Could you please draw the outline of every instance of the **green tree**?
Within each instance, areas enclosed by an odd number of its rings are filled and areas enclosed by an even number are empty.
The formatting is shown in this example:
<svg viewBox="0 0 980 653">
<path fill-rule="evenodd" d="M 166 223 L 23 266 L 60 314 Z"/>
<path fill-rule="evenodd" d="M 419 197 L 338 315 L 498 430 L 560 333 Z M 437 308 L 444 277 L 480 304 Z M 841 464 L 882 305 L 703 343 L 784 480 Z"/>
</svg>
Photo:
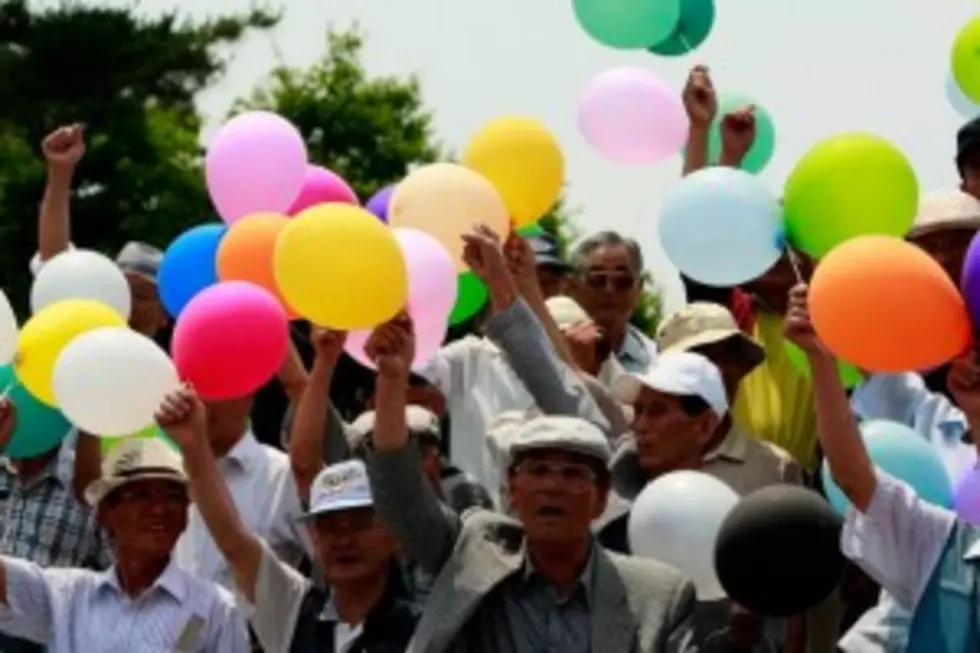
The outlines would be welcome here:
<svg viewBox="0 0 980 653">
<path fill-rule="evenodd" d="M 273 71 L 269 80 L 235 107 L 235 111 L 262 109 L 276 112 L 293 122 L 305 136 L 311 160 L 328 167 L 348 181 L 363 201 L 376 191 L 403 178 L 410 164 L 431 162 L 440 158 L 440 149 L 433 137 L 432 114 L 425 108 L 417 78 L 373 77 L 368 75 L 360 60 L 364 42 L 363 34 L 356 30 L 342 32 L 331 30 L 327 35 L 325 54 L 317 63 L 305 68 L 280 66 Z"/>
</svg>

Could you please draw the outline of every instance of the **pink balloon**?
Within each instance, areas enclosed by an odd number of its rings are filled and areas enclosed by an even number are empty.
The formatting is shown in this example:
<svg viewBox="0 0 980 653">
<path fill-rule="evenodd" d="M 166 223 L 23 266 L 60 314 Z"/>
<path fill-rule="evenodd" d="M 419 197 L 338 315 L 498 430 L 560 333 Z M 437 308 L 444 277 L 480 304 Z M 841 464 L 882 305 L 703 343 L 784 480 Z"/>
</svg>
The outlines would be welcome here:
<svg viewBox="0 0 980 653">
<path fill-rule="evenodd" d="M 416 338 L 416 351 L 412 369 L 418 371 L 441 347 L 448 330 L 448 324 L 444 318 L 436 323 L 415 322 Z M 348 334 L 345 343 L 345 352 L 362 365 L 370 369 L 376 369 L 375 365 L 367 356 L 364 351 L 364 347 L 371 334 L 371 330 L 352 331 Z"/>
<path fill-rule="evenodd" d="M 408 305 L 410 313 L 416 321 L 427 323 L 445 322 L 456 301 L 457 285 L 457 273 L 454 259 L 440 242 L 428 234 L 419 230 L 408 228 L 395 228 L 393 232 L 401 247 L 406 264 L 409 285 L 408 298 Z"/>
<path fill-rule="evenodd" d="M 639 67 L 619 67 L 605 71 L 592 79 L 580 100 L 578 114 L 580 129 L 586 140 L 602 155 L 618 163 L 637 165 L 659 162 L 679 152 L 688 139 L 689 121 L 679 93 L 658 77 Z"/>
<path fill-rule="evenodd" d="M 304 141 L 298 130 L 284 118 L 270 112 L 250 112 L 235 117 L 222 126 L 211 142 L 205 158 L 206 182 L 213 205 L 224 221 L 230 224 L 243 217 L 256 213 L 266 212 L 283 213 L 290 207 L 302 189 L 306 173 L 307 153 Z"/>
<path fill-rule="evenodd" d="M 298 196 L 287 211 L 287 215 L 294 216 L 308 208 L 322 203 L 345 203 L 359 205 L 359 201 L 355 193 L 344 179 L 335 173 L 325 168 L 310 164 L 306 167 L 304 184 Z"/>
<path fill-rule="evenodd" d="M 193 385 L 202 398 L 209 400 L 223 400 L 245 396 L 255 391 L 275 375 L 285 360 L 289 344 L 289 330 L 287 316 L 279 301 L 268 291 L 247 282 L 232 281 L 217 284 L 202 291 L 191 300 L 177 319 L 171 343 L 171 354 L 181 378 Z"/>
</svg>

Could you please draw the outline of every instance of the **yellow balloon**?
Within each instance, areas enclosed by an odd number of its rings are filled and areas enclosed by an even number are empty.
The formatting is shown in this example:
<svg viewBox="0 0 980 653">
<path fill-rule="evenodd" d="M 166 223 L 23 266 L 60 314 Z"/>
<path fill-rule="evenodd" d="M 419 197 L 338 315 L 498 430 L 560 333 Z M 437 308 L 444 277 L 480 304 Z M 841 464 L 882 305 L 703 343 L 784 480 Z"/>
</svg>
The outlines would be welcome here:
<svg viewBox="0 0 980 653">
<path fill-rule="evenodd" d="M 392 230 L 372 214 L 359 207 L 345 204 L 323 204 L 308 209 L 297 216 L 281 231 L 276 245 L 273 264 L 276 281 L 284 299 L 297 313 L 317 325 L 343 330 L 358 330 L 372 328 L 389 320 L 405 307 L 408 293 L 407 270 L 401 249 Z"/>
<path fill-rule="evenodd" d="M 557 139 L 536 119 L 517 117 L 505 117 L 493 120 L 482 127 L 470 140 L 463 155 L 463 163 L 486 178 L 500 193 L 516 227 L 520 228 L 539 219 L 549 211 L 559 198 L 564 180 L 564 159 Z"/>
<path fill-rule="evenodd" d="M 52 386 L 52 378 L 55 365 L 61 352 L 75 337 L 94 329 L 104 327 L 126 327 L 126 322 L 117 311 L 102 303 L 91 299 L 68 299 L 51 304 L 35 314 L 24 326 L 20 334 L 18 348 L 14 363 L 15 372 L 21 384 L 34 396 L 51 407 L 57 405 Z"/>
<path fill-rule="evenodd" d="M 501 196 L 490 182 L 480 174 L 463 166 L 449 163 L 435 163 L 418 168 L 397 185 L 389 203 L 388 222 L 393 227 L 410 227 L 427 233 L 441 242 L 453 257 L 460 272 L 469 270 L 462 258 L 463 250 L 462 236 L 472 232 L 477 224 L 483 223 L 503 238 L 509 233 L 510 223 L 509 214 Z"/>
</svg>

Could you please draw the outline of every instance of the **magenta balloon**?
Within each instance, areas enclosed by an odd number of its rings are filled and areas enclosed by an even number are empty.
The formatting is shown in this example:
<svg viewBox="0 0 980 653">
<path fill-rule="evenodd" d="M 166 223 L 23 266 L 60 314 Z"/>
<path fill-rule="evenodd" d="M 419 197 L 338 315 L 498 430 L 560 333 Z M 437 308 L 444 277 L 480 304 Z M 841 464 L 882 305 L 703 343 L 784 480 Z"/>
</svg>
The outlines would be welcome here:
<svg viewBox="0 0 980 653">
<path fill-rule="evenodd" d="M 416 338 L 416 352 L 412 367 L 414 371 L 419 371 L 425 364 L 441 347 L 448 329 L 447 321 L 443 320 L 435 323 L 415 322 Z M 351 331 L 347 336 L 345 343 L 345 352 L 362 365 L 370 369 L 376 369 L 375 365 L 367 356 L 363 350 L 371 334 L 371 330 Z"/>
<path fill-rule="evenodd" d="M 657 163 L 679 152 L 688 139 L 689 121 L 679 93 L 664 81 L 644 69 L 635 67 L 618 67 L 599 74 L 587 86 L 579 104 L 578 115 L 580 129 L 585 139 L 603 156 L 618 163 L 634 165 Z"/>
<path fill-rule="evenodd" d="M 181 378 L 193 385 L 202 398 L 209 400 L 225 400 L 249 395 L 257 390 L 276 374 L 286 358 L 289 345 L 289 329 L 287 315 L 276 297 L 264 289 L 246 282 L 232 281 L 217 284 L 202 291 L 188 303 L 177 319 L 171 343 L 171 353 Z"/>
<path fill-rule="evenodd" d="M 285 213 L 299 194 L 304 184 L 307 161 L 307 152 L 302 136 L 294 126 L 282 117 L 268 112 L 253 112 L 237 115 L 220 128 L 208 147 L 205 162 L 206 182 L 212 202 L 222 219 L 230 224 L 245 216 L 264 212 Z"/>
<path fill-rule="evenodd" d="M 328 203 L 345 203 L 359 205 L 359 201 L 354 191 L 343 178 L 328 169 L 310 164 L 306 168 L 305 179 L 302 189 L 288 211 L 286 215 L 294 216 L 306 209 L 319 204 Z"/>
<path fill-rule="evenodd" d="M 456 300 L 457 286 L 457 271 L 453 258 L 440 242 L 428 234 L 411 228 L 395 228 L 393 232 L 401 247 L 406 264 L 409 287 L 408 296 L 408 305 L 410 313 L 416 321 L 427 323 L 446 322 Z"/>
<path fill-rule="evenodd" d="M 960 479 L 954 490 L 954 507 L 957 514 L 960 518 L 976 526 L 980 526 L 980 471 L 972 466 Z"/>
<path fill-rule="evenodd" d="M 391 185 L 384 188 L 375 193 L 368 201 L 365 207 L 368 211 L 375 215 L 383 221 L 387 222 L 387 215 L 389 203 L 392 195 L 395 189 L 395 185 Z"/>
</svg>

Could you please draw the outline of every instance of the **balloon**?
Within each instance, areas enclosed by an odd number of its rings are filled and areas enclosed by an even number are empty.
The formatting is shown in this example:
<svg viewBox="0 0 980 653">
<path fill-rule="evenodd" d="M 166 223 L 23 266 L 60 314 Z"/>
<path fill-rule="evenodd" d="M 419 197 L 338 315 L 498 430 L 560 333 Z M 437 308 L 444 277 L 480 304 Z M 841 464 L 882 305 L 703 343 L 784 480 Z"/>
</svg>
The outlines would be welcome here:
<svg viewBox="0 0 980 653">
<path fill-rule="evenodd" d="M 668 38 L 675 31 L 681 16 L 681 0 L 574 0 L 573 5 L 576 16 L 583 30 L 599 43 L 610 47 L 622 49 L 632 49 L 643 48 L 658 44 Z"/>
<path fill-rule="evenodd" d="M 721 102 L 715 119 L 712 125 L 709 137 L 709 160 L 716 161 L 720 158 L 722 148 L 721 125 L 724 116 L 743 107 L 754 106 L 755 116 L 756 137 L 752 145 L 741 162 L 740 169 L 753 173 L 760 173 L 770 161 L 774 153 L 776 136 L 774 123 L 771 116 L 766 109 L 757 102 L 747 96 L 733 95 L 724 98 Z"/>
<path fill-rule="evenodd" d="M 484 282 L 473 272 L 465 272 L 457 276 L 457 289 L 456 302 L 449 317 L 449 325 L 457 325 L 469 319 L 479 312 L 485 305 L 489 297 L 488 289 Z"/>
<path fill-rule="evenodd" d="M 679 152 L 686 142 L 689 129 L 689 121 L 679 94 L 664 81 L 642 68 L 620 67 L 608 70 L 595 77 L 586 88 L 579 102 L 578 113 L 579 128 L 584 137 L 597 152 L 614 162 L 633 165 L 657 163 Z"/>
<path fill-rule="evenodd" d="M 786 354 L 789 359 L 804 378 L 810 379 L 812 375 L 806 354 L 794 344 L 786 339 L 783 344 Z M 851 389 L 859 385 L 864 379 L 863 375 L 858 368 L 842 360 L 837 360 L 837 366 L 840 379 L 845 388 Z"/>
<path fill-rule="evenodd" d="M 781 257 L 783 242 L 778 201 L 761 180 L 743 171 L 726 167 L 709 167 L 686 176 L 665 198 L 659 223 L 659 234 L 662 247 L 670 260 L 683 274 L 701 283 L 716 286 L 735 286 L 759 277 L 772 267 Z"/>
<path fill-rule="evenodd" d="M 121 437 L 104 437 L 100 438 L 100 449 L 103 457 L 119 444 L 132 439 L 159 438 L 175 451 L 180 452 L 179 448 L 157 425 L 153 424 L 133 434 Z"/>
<path fill-rule="evenodd" d="M 462 235 L 472 232 L 476 224 L 484 224 L 503 238 L 510 232 L 510 219 L 502 198 L 490 182 L 478 173 L 459 165 L 447 163 L 436 163 L 420 167 L 408 175 L 396 188 L 389 203 L 388 222 L 393 227 L 411 227 L 427 233 L 439 240 L 453 257 L 459 272 L 468 269 L 462 259 L 463 247 Z"/>
<path fill-rule="evenodd" d="M 813 148 L 799 161 L 786 182 L 784 197 L 784 213 L 789 241 L 797 248 L 819 259 L 840 243 L 854 237 L 871 234 L 904 236 L 913 223 L 918 207 L 918 185 L 913 168 L 903 154 L 887 141 L 876 136 L 865 134 L 843 134 L 826 139 Z"/>
<path fill-rule="evenodd" d="M 233 281 L 220 283 L 203 291 L 191 301 L 176 322 L 171 343 L 171 351 L 180 377 L 193 385 L 202 398 L 214 401 L 243 397 L 254 392 L 276 374 L 286 357 L 289 345 L 289 327 L 285 312 L 275 297 L 266 290 L 246 282 Z"/>
<path fill-rule="evenodd" d="M 8 365 L 12 362 L 18 346 L 18 328 L 17 319 L 12 307 L 6 294 L 0 288 L 0 365 Z"/>
<path fill-rule="evenodd" d="M 71 425 L 60 411 L 41 402 L 17 381 L 12 364 L 0 367 L 0 392 L 5 393 L 10 401 L 17 408 L 17 420 L 12 436 L 3 454 L 10 459 L 22 459 L 31 458 L 48 452 L 60 445 L 71 430 Z"/>
<path fill-rule="evenodd" d="M 408 308 L 414 322 L 439 323 L 444 324 L 456 300 L 457 286 L 455 265 L 451 257 L 441 243 L 425 233 L 414 229 L 398 228 L 394 230 L 406 264 L 408 283 Z"/>
<path fill-rule="evenodd" d="M 980 469 L 973 467 L 966 471 L 955 485 L 953 505 L 958 516 L 963 520 L 976 526 L 980 525 Z"/>
<path fill-rule="evenodd" d="M 961 276 L 960 285 L 964 299 L 970 315 L 976 324 L 980 324 L 980 240 L 975 235 L 971 240 L 964 259 Z"/>
<path fill-rule="evenodd" d="M 276 281 L 288 304 L 298 313 L 316 325 L 345 330 L 370 329 L 389 320 L 406 306 L 408 287 L 406 266 L 401 250 L 392 230 L 364 209 L 344 204 L 328 204 L 311 208 L 293 219 L 280 235 L 273 261 Z"/>
<path fill-rule="evenodd" d="M 376 193 L 370 198 L 365 207 L 370 212 L 383 221 L 387 222 L 388 209 L 391 197 L 395 189 L 395 185 L 389 185 Z"/>
<path fill-rule="evenodd" d="M 441 347 L 447 332 L 447 325 L 444 319 L 436 322 L 429 322 L 413 321 L 416 334 L 416 348 L 412 369 L 416 371 L 422 369 L 427 362 Z M 346 353 L 363 366 L 372 369 L 376 369 L 376 365 L 366 355 L 364 348 L 372 332 L 371 330 L 360 330 L 348 333 L 344 347 Z"/>
<path fill-rule="evenodd" d="M 725 483 L 704 473 L 693 471 L 674 471 L 659 477 L 648 484 L 634 501 L 629 517 L 628 532 L 630 547 L 634 555 L 658 560 L 678 569 L 693 579 L 699 602 L 724 598 L 725 594 L 719 583 L 714 567 L 714 556 L 716 537 L 726 516 L 738 502 L 738 495 Z"/>
<path fill-rule="evenodd" d="M 344 203 L 358 205 L 359 201 L 354 191 L 344 179 L 335 173 L 323 167 L 307 164 L 303 187 L 299 194 L 286 213 L 290 216 L 294 216 L 315 205 L 326 203 Z"/>
<path fill-rule="evenodd" d="M 68 299 L 53 304 L 36 313 L 24 326 L 21 332 L 18 350 L 14 360 L 14 368 L 21 383 L 38 399 L 51 406 L 57 405 L 51 380 L 59 356 L 68 344 L 83 333 L 102 327 L 125 327 L 125 322 L 118 312 L 104 304 L 90 299 Z"/>
<path fill-rule="evenodd" d="M 516 233 L 526 238 L 532 236 L 546 235 L 546 230 L 541 227 L 539 223 L 535 222 L 520 228 L 515 228 Z"/>
<path fill-rule="evenodd" d="M 922 500 L 946 508 L 953 506 L 953 491 L 948 474 L 938 454 L 926 439 L 904 424 L 883 420 L 872 420 L 860 424 L 861 434 L 872 461 L 878 468 L 911 486 Z M 823 485 L 828 501 L 839 514 L 844 515 L 850 506 L 850 502 L 833 480 L 825 459 L 821 469 Z"/>
<path fill-rule="evenodd" d="M 484 125 L 470 140 L 463 155 L 463 163 L 485 177 L 499 192 L 515 226 L 522 227 L 537 220 L 546 214 L 559 199 L 564 181 L 564 158 L 558 141 L 540 121 L 528 118 L 508 117 L 496 119 Z"/>
<path fill-rule="evenodd" d="M 211 223 L 191 228 L 177 237 L 166 249 L 157 276 L 158 289 L 163 306 L 172 317 L 178 317 L 191 299 L 204 289 L 217 283 L 216 257 L 222 239 L 227 231 L 226 225 Z"/>
<path fill-rule="evenodd" d="M 115 262 L 100 253 L 82 249 L 72 249 L 60 253 L 45 263 L 36 276 L 32 286 L 30 298 L 32 313 L 36 313 L 46 307 L 62 300 L 78 298 L 91 299 L 102 303 L 116 310 L 127 321 L 131 310 L 131 290 L 124 274 Z"/>
<path fill-rule="evenodd" d="M 916 246 L 900 239 L 883 236 L 863 236 L 849 241 L 837 247 L 818 265 L 810 283 L 809 308 L 814 327 L 825 345 L 839 357 L 864 370 L 875 372 L 900 372 L 936 367 L 965 351 L 971 341 L 971 326 L 963 299 L 950 279 L 936 261 Z"/>
<path fill-rule="evenodd" d="M 817 492 L 798 486 L 778 484 L 759 489 L 744 497 L 725 519 L 718 535 L 714 559 L 719 581 L 731 600 L 759 614 L 774 617 L 788 617 L 803 613 L 825 600 L 837 587 L 842 575 L 845 562 L 840 550 L 841 519 Z"/>
<path fill-rule="evenodd" d="M 151 339 L 127 328 L 109 327 L 92 330 L 79 336 L 69 343 L 58 358 L 53 375 L 54 395 L 64 415 L 78 428 L 86 432 L 106 436 L 122 436 L 139 430 L 153 421 L 154 414 L 167 394 L 180 386 L 177 372 L 168 355 Z"/>
<path fill-rule="evenodd" d="M 980 18 L 974 18 L 961 28 L 953 43 L 951 51 L 951 68 L 953 77 L 964 95 L 973 102 L 980 103 L 980 58 L 977 53 L 980 49 Z"/>
<path fill-rule="evenodd" d="M 704 42 L 712 29 L 715 19 L 715 7 L 714 0 L 681 0 L 680 7 L 680 19 L 673 33 L 666 39 L 647 49 L 652 53 L 665 56 L 680 56 L 690 53 Z"/>
<path fill-rule="evenodd" d="M 232 118 L 220 128 L 208 147 L 205 162 L 206 181 L 211 200 L 221 218 L 229 224 L 248 215 L 264 212 L 285 213 L 300 194 L 306 180 L 307 152 L 302 136 L 294 126 L 279 115 L 266 112 L 248 112 Z"/>
<path fill-rule="evenodd" d="M 247 281 L 268 291 L 280 301 L 290 320 L 298 318 L 298 314 L 290 308 L 281 294 L 275 279 L 273 264 L 274 254 L 279 235 L 290 222 L 287 217 L 279 214 L 266 213 L 245 217 L 230 227 L 227 233 L 221 240 L 217 251 L 216 260 L 217 277 L 222 281 Z"/>
<path fill-rule="evenodd" d="M 944 91 L 946 98 L 950 105 L 959 116 L 966 120 L 971 120 L 980 115 L 980 103 L 975 102 L 966 97 L 950 73 L 946 79 L 944 85 Z"/>
</svg>

